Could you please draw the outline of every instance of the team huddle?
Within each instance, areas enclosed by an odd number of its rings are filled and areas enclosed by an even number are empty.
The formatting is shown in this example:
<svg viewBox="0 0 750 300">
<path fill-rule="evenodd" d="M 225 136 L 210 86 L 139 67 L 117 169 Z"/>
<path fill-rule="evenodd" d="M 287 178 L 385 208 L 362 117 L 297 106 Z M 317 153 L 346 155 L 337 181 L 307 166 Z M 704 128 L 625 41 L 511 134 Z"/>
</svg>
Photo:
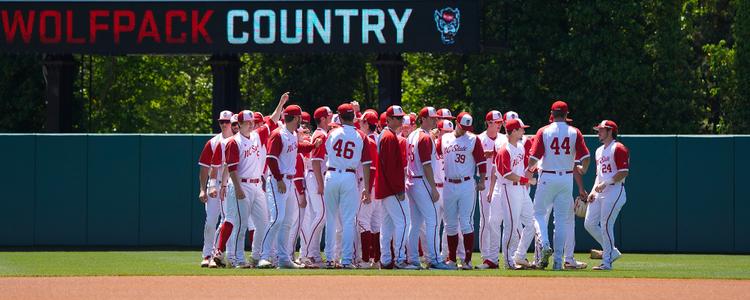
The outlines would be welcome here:
<svg viewBox="0 0 750 300">
<path fill-rule="evenodd" d="M 569 124 L 567 103 L 559 101 L 552 104 L 549 123 L 540 128 L 535 135 L 524 135 L 527 127 L 516 112 L 489 111 L 485 117 L 486 131 L 474 135 L 474 117 L 465 111 L 453 116 L 450 110 L 424 107 L 417 113 L 406 114 L 400 106 L 390 106 L 381 114 L 371 109 L 361 111 L 358 102 L 340 104 L 335 111 L 325 106 L 316 109 L 312 116 L 296 105 L 287 105 L 289 94 L 285 92 L 271 116 L 245 110 L 235 114 L 226 110 L 219 114 L 221 132 L 207 142 L 200 156 L 200 199 L 207 209 L 201 267 L 265 268 L 422 269 L 462 270 L 477 269 L 545 269 L 553 257 L 553 270 L 587 268 L 586 263 L 575 261 L 574 215 L 585 216 L 585 228 L 603 248 L 591 253 L 601 257 L 603 263 L 592 270 L 610 270 L 621 254 L 614 244 L 614 223 L 626 200 L 624 182 L 628 174 L 629 152 L 617 139 L 618 126 L 607 119 L 594 127 L 602 144 L 595 152 L 596 180 L 590 193 L 586 192 L 582 179 L 590 164 L 589 152 L 580 130 Z M 472 267 L 472 251 L 475 238 L 479 241 L 482 263 Z M 554 241 L 549 241 L 548 218 L 554 212 Z M 474 217 L 477 198 L 480 216 L 479 232 L 474 232 Z M 532 241 L 535 245 L 532 262 L 526 259 Z M 573 199 L 573 182 L 578 186 L 579 201 Z M 533 201 L 529 194 L 531 185 L 537 186 Z M 245 253 L 246 244 L 252 250 L 248 258 Z M 325 231 L 325 246 L 321 250 L 321 240 Z"/>
</svg>

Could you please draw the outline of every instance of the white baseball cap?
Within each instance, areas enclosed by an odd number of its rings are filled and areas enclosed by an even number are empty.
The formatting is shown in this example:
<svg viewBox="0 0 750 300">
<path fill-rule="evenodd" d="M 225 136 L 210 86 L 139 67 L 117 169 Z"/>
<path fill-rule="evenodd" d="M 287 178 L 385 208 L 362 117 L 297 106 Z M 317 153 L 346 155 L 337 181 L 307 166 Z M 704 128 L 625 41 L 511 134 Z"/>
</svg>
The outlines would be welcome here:
<svg viewBox="0 0 750 300">
<path fill-rule="evenodd" d="M 233 114 L 231 111 L 225 110 L 220 112 L 218 120 L 221 121 L 230 121 Z"/>
</svg>

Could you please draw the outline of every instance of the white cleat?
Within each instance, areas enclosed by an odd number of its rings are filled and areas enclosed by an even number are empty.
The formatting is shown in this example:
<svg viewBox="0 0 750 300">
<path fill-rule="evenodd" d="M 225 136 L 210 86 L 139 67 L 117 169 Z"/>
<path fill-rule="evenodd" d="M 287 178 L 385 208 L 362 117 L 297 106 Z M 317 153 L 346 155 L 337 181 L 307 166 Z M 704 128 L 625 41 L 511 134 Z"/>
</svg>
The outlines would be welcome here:
<svg viewBox="0 0 750 300">
<path fill-rule="evenodd" d="M 226 267 L 227 263 L 227 261 L 224 253 L 222 253 L 222 251 L 217 250 L 214 255 L 212 259 L 213 262 L 219 267 Z"/>
<path fill-rule="evenodd" d="M 586 269 L 588 265 L 586 264 L 588 263 L 575 261 L 573 262 L 565 262 L 563 267 L 567 270 L 575 270 Z"/>
<path fill-rule="evenodd" d="M 622 253 L 617 249 L 613 249 L 611 256 L 611 262 L 615 262 L 617 260 L 622 257 Z"/>
<path fill-rule="evenodd" d="M 211 257 L 210 256 L 206 256 L 201 262 L 201 268 L 207 268 L 209 266 L 211 259 Z"/>
<path fill-rule="evenodd" d="M 516 266 L 519 266 L 525 269 L 530 269 L 534 267 L 528 260 L 524 258 L 525 259 L 514 259 L 514 262 Z"/>
<path fill-rule="evenodd" d="M 265 259 L 261 259 L 258 263 L 257 268 L 262 269 L 268 269 L 273 268 L 273 263 L 272 265 L 271 261 Z"/>
<path fill-rule="evenodd" d="M 592 270 L 597 271 L 606 271 L 611 270 L 613 269 L 609 266 L 607 266 L 603 264 L 602 265 L 596 266 L 592 268 Z"/>
</svg>

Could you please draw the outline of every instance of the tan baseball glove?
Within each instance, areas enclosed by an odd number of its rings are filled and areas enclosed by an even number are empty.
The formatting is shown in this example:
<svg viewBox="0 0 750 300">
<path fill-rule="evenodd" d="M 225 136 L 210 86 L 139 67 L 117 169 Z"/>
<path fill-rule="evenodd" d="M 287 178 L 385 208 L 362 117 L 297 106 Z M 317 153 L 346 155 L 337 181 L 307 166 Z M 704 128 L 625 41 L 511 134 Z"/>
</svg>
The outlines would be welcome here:
<svg viewBox="0 0 750 300">
<path fill-rule="evenodd" d="M 581 218 L 585 218 L 587 210 L 588 203 L 586 202 L 586 198 L 581 196 L 579 196 L 575 199 L 574 208 L 575 214 L 576 216 Z"/>
</svg>

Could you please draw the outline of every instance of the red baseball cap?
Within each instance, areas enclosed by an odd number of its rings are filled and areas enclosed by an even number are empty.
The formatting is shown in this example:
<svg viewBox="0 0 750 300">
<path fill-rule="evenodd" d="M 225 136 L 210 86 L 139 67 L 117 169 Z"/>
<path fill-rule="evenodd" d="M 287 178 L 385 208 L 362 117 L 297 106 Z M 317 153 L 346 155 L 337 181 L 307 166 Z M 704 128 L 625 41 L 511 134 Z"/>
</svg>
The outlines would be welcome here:
<svg viewBox="0 0 750 300">
<path fill-rule="evenodd" d="M 365 113 L 363 114 L 361 119 L 365 121 L 370 125 L 377 125 L 378 123 L 378 117 L 375 111 L 365 111 Z"/>
<path fill-rule="evenodd" d="M 510 119 L 512 120 L 508 120 L 505 124 L 506 132 L 511 133 L 513 130 L 521 128 L 527 128 L 530 126 L 525 125 L 522 121 L 521 119 Z"/>
<path fill-rule="evenodd" d="M 568 111 L 568 106 L 566 102 L 557 100 L 559 101 L 556 101 L 552 104 L 551 109 L 553 111 L 562 111 L 563 113 L 567 113 Z"/>
<path fill-rule="evenodd" d="M 614 121 L 608 120 L 603 120 L 602 122 L 592 128 L 596 131 L 603 128 L 608 128 L 612 129 L 613 132 L 616 133 L 618 132 L 618 126 Z"/>
<path fill-rule="evenodd" d="M 327 117 L 332 115 L 332 113 L 331 109 L 327 106 L 323 106 L 318 108 L 314 111 L 313 116 L 316 120 L 319 120 L 321 118 Z"/>
<path fill-rule="evenodd" d="M 449 109 L 445 108 L 443 108 L 436 111 L 439 118 L 444 119 L 454 119 L 456 118 L 452 116 L 452 114 Z"/>
<path fill-rule="evenodd" d="M 452 122 L 448 120 L 442 120 L 438 122 L 437 126 L 440 131 L 449 132 L 455 131 L 454 130 L 454 126 Z"/>
<path fill-rule="evenodd" d="M 506 122 L 509 120 L 516 119 L 520 118 L 519 117 L 518 113 L 517 113 L 513 111 L 507 111 L 503 116 L 503 121 Z"/>
<path fill-rule="evenodd" d="M 286 116 L 301 116 L 302 112 L 302 110 L 300 106 L 296 105 L 289 105 L 284 109 L 283 114 Z"/>
<path fill-rule="evenodd" d="M 339 114 L 348 113 L 354 113 L 354 109 L 352 105 L 349 103 L 345 103 L 338 106 L 337 111 Z"/>
<path fill-rule="evenodd" d="M 393 105 L 389 107 L 388 108 L 385 113 L 387 117 L 402 117 L 405 115 L 403 110 L 401 106 Z"/>
<path fill-rule="evenodd" d="M 262 123 L 266 121 L 266 117 L 263 116 L 262 113 L 258 112 L 253 112 L 253 116 L 255 124 L 256 123 Z M 269 117 L 268 117 L 269 119 L 271 118 Z"/>
<path fill-rule="evenodd" d="M 304 111 L 303 111 L 301 115 L 302 121 L 308 123 L 312 122 L 311 121 L 311 117 L 310 114 Z"/>
<path fill-rule="evenodd" d="M 237 114 L 237 118 L 238 122 L 250 121 L 254 121 L 254 119 L 253 112 L 249 110 L 243 110 Z"/>
<path fill-rule="evenodd" d="M 495 110 L 491 110 L 486 114 L 485 119 L 486 122 L 501 122 L 503 121 L 503 117 L 501 113 L 499 111 Z"/>
<path fill-rule="evenodd" d="M 383 127 L 387 126 L 387 121 L 386 112 L 384 112 L 380 114 L 380 126 Z"/>
<path fill-rule="evenodd" d="M 233 114 L 232 112 L 228 110 L 225 110 L 220 112 L 218 120 L 221 121 L 230 121 Z"/>
<path fill-rule="evenodd" d="M 375 113 L 376 116 L 379 116 L 378 112 L 376 110 L 369 108 L 371 109 L 366 109 L 364 112 L 364 113 L 371 112 Z"/>
<path fill-rule="evenodd" d="M 456 119 L 457 121 L 457 125 L 461 128 L 467 131 L 472 131 L 474 130 L 473 125 L 473 118 L 469 113 L 465 112 L 460 112 Z"/>
<path fill-rule="evenodd" d="M 429 106 L 421 109 L 419 113 L 419 117 L 422 118 L 434 117 L 438 117 L 437 110 L 433 107 L 429 107 Z"/>
</svg>

